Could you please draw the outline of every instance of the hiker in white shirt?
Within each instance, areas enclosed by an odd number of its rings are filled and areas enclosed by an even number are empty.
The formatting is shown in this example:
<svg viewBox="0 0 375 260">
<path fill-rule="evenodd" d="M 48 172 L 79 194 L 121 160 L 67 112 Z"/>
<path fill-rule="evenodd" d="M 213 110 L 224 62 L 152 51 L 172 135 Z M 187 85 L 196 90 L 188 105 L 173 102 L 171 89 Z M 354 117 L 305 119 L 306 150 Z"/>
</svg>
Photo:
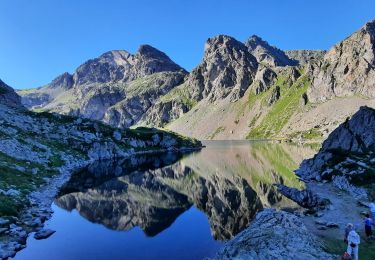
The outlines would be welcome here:
<svg viewBox="0 0 375 260">
<path fill-rule="evenodd" d="M 358 260 L 358 249 L 360 242 L 360 237 L 357 232 L 353 229 L 349 232 L 348 237 L 348 242 L 347 253 L 354 256 L 353 260 Z"/>
</svg>

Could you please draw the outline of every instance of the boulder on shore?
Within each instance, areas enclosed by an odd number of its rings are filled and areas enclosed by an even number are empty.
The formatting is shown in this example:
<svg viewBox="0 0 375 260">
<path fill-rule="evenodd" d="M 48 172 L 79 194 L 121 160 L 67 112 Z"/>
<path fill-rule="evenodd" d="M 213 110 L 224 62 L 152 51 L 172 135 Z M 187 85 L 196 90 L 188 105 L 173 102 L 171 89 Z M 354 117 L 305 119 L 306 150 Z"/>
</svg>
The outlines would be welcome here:
<svg viewBox="0 0 375 260">
<path fill-rule="evenodd" d="M 225 244 L 223 248 L 217 254 L 216 259 L 258 259 L 260 260 L 267 259 L 334 259 L 334 256 L 329 254 L 324 251 L 323 246 L 314 235 L 309 232 L 300 218 L 290 213 L 273 209 L 266 209 L 256 215 L 256 219 L 251 223 L 249 227 L 240 233 L 232 240 Z"/>
<path fill-rule="evenodd" d="M 311 209 L 313 208 L 317 209 L 319 208 L 323 208 L 331 203 L 328 199 L 326 199 L 322 198 L 316 194 L 309 190 L 298 190 L 298 189 L 285 186 L 286 185 L 278 184 L 280 185 L 276 185 L 278 189 L 279 192 L 288 198 L 292 200 L 302 207 Z"/>
</svg>

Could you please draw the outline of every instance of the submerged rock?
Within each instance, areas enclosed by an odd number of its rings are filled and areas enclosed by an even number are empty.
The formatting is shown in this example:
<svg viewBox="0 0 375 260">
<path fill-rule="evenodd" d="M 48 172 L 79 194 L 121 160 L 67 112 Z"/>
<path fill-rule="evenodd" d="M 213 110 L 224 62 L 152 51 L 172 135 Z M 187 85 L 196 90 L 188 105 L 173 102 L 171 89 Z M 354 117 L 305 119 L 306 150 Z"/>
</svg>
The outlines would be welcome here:
<svg viewBox="0 0 375 260">
<path fill-rule="evenodd" d="M 56 232 L 56 231 L 48 229 L 43 229 L 35 233 L 34 238 L 38 240 L 45 239 L 49 237 Z"/>
<path fill-rule="evenodd" d="M 232 240 L 227 243 L 217 254 L 216 259 L 258 259 L 260 260 L 267 259 L 334 259 L 334 256 L 329 254 L 324 251 L 323 246 L 314 235 L 309 232 L 299 217 L 289 213 L 272 209 L 267 209 L 257 214 L 256 218 L 247 229 L 240 233 Z"/>
</svg>

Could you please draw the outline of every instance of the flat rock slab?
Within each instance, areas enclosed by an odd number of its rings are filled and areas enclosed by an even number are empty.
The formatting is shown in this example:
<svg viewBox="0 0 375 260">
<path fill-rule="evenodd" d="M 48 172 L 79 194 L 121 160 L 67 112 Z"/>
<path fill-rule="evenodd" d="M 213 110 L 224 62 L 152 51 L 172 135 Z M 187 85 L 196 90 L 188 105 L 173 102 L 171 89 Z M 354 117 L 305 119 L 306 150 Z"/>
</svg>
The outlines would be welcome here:
<svg viewBox="0 0 375 260">
<path fill-rule="evenodd" d="M 34 238 L 38 240 L 45 239 L 49 237 L 56 232 L 56 231 L 48 229 L 43 229 L 35 233 Z"/>
</svg>

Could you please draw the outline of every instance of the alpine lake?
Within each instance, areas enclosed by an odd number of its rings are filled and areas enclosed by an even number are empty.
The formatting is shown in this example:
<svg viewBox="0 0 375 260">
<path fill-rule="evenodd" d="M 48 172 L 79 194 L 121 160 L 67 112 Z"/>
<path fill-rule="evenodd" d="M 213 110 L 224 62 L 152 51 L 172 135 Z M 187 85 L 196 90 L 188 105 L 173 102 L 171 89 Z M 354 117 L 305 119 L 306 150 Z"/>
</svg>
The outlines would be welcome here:
<svg viewBox="0 0 375 260">
<path fill-rule="evenodd" d="M 296 208 L 296 204 L 279 194 L 274 184 L 281 183 L 292 187 L 303 188 L 303 184 L 298 180 L 293 171 L 297 169 L 302 160 L 310 157 L 317 151 L 311 147 L 291 144 L 262 141 L 205 141 L 203 150 L 187 154 L 170 153 L 157 155 L 146 155 L 118 161 L 107 161 L 97 162 L 79 172 L 73 174 L 69 182 L 64 185 L 52 206 L 54 213 L 51 219 L 47 221 L 45 227 L 57 231 L 46 240 L 35 240 L 32 235 L 28 238 L 27 247 L 16 255 L 15 259 L 53 259 L 58 260 L 83 259 L 201 259 L 213 257 L 224 243 L 243 230 L 254 217 L 256 213 L 266 207 L 279 208 Z"/>
</svg>

